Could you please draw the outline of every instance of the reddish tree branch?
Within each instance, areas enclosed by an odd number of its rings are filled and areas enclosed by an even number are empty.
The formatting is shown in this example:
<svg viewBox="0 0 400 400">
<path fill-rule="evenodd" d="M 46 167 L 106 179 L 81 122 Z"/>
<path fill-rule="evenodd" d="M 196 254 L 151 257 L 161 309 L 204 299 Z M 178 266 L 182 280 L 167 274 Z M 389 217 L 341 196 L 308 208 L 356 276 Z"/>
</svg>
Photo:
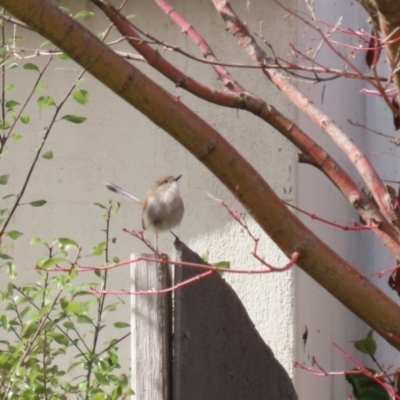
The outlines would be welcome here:
<svg viewBox="0 0 400 400">
<path fill-rule="evenodd" d="M 373 42 L 375 42 L 377 47 L 374 50 L 374 58 L 372 65 L 373 76 L 372 78 L 366 75 L 363 75 L 362 71 L 336 48 L 333 44 L 334 42 L 320 29 L 318 20 L 311 10 L 311 16 L 316 25 L 309 22 L 309 20 L 285 6 L 278 0 L 275 0 L 283 9 L 290 13 L 305 24 L 315 30 L 322 40 L 339 59 L 342 59 L 344 63 L 350 67 L 360 76 L 364 76 L 365 81 L 377 89 L 377 91 L 394 114 L 395 116 L 400 112 L 394 105 L 391 100 L 387 95 L 386 90 L 382 85 L 379 78 L 376 67 L 377 67 L 377 60 L 379 53 L 381 43 L 376 36 L 372 36 Z M 386 84 L 389 85 L 392 80 L 390 76 L 387 80 Z M 333 26 L 333 30 L 337 30 L 337 26 Z"/>
<path fill-rule="evenodd" d="M 30 26 L 58 46 L 101 82 L 142 113 L 168 133 L 186 148 L 212 172 L 227 187 L 249 212 L 260 226 L 282 250 L 288 256 L 298 250 L 301 256 L 296 264 L 395 347 L 400 349 L 400 342 L 395 339 L 400 337 L 400 307 L 323 242 L 291 213 L 260 175 L 237 151 L 224 137 L 187 107 L 104 44 L 93 34 L 58 8 L 55 4 L 48 0 L 26 0 L 19 2 L 12 0 L 0 0 L 0 4 L 22 21 Z"/>
<path fill-rule="evenodd" d="M 363 374 L 367 376 L 373 380 L 385 389 L 390 395 L 393 400 L 400 400 L 400 395 L 395 392 L 396 391 L 384 382 L 375 374 L 371 372 L 360 362 L 343 349 L 337 344 L 333 342 L 333 346 L 334 346 L 340 351 L 341 351 L 344 356 L 356 365 Z"/>
<path fill-rule="evenodd" d="M 200 50 L 204 58 L 209 61 L 216 62 L 217 59 L 208 43 L 205 40 L 195 29 L 190 22 L 181 15 L 169 4 L 167 0 L 154 0 L 157 4 L 177 25 L 181 27 L 183 32 L 191 38 Z M 237 84 L 223 65 L 214 64 L 213 67 L 224 85 L 237 92 L 243 91 L 243 88 Z"/>
<path fill-rule="evenodd" d="M 340 149 L 344 152 L 363 178 L 366 185 L 373 195 L 386 218 L 392 222 L 397 220 L 396 216 L 393 212 L 389 195 L 383 183 L 367 157 L 354 143 L 334 122 L 331 118 L 319 109 L 295 87 L 288 80 L 281 72 L 265 67 L 263 72 L 286 96 L 301 111 L 325 133 L 333 140 Z M 236 14 L 229 3 L 225 0 L 212 0 L 215 7 L 225 22 L 228 31 L 237 39 L 239 44 L 243 47 L 251 58 L 263 65 L 270 64 L 271 60 L 260 46 L 259 47 L 253 36 Z"/>
<path fill-rule="evenodd" d="M 122 266 L 129 265 L 142 261 L 154 262 L 156 263 L 161 261 L 166 264 L 175 265 L 192 268 L 201 269 L 212 272 L 223 272 L 237 274 L 247 274 L 251 275 L 266 274 L 273 272 L 284 272 L 294 266 L 300 257 L 300 253 L 296 250 L 291 256 L 289 261 L 282 267 L 271 266 L 263 261 L 261 263 L 268 267 L 265 269 L 243 269 L 237 268 L 233 269 L 229 268 L 222 268 L 212 265 L 200 264 L 188 262 L 170 260 L 168 257 L 149 257 L 138 257 L 134 259 L 111 264 L 104 266 L 80 266 L 75 268 L 75 272 L 78 272 L 109 271 L 107 270 L 118 268 Z M 50 272 L 70 272 L 72 268 L 64 268 L 57 265 L 53 268 L 44 268 L 39 266 L 35 266 L 35 269 Z"/>
<path fill-rule="evenodd" d="M 103 290 L 94 288 L 90 288 L 90 292 L 94 294 L 104 295 L 152 295 L 170 293 L 178 289 L 188 285 L 194 283 L 211 275 L 215 272 L 211 271 L 208 271 L 198 275 L 197 275 L 192 278 L 188 279 L 173 286 L 168 288 L 156 290 L 127 291 L 123 290 Z"/>
<path fill-rule="evenodd" d="M 160 53 L 151 48 L 146 42 L 142 41 L 140 36 L 130 22 L 123 17 L 117 10 L 100 0 L 91 0 L 110 18 L 122 35 L 126 36 L 129 42 L 152 66 L 169 79 L 193 94 L 207 101 L 224 106 L 244 109 L 261 118 L 276 129 L 308 156 L 314 166 L 320 169 L 336 186 L 360 214 L 363 220 L 379 225 L 380 230 L 375 230 L 376 235 L 388 248 L 395 257 L 400 259 L 400 240 L 396 230 L 383 216 L 373 200 L 366 195 L 339 164 L 292 121 L 286 117 L 273 107 L 254 95 L 246 91 L 234 92 L 221 92 L 204 86 L 189 78 L 163 58 Z M 230 75 L 224 74 L 227 87 L 238 90 L 241 86 L 232 79 L 232 83 L 226 82 Z M 180 26 L 183 30 L 186 25 Z M 176 20 L 181 21 L 176 16 Z"/>
</svg>

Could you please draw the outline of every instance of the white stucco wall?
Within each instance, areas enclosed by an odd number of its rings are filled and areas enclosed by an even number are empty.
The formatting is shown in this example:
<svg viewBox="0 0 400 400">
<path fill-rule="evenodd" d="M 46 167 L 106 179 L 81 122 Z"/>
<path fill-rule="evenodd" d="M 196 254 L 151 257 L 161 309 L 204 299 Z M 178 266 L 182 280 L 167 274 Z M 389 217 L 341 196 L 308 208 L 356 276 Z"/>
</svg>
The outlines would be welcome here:
<svg viewBox="0 0 400 400">
<path fill-rule="evenodd" d="M 103 240 L 101 211 L 91 206 L 93 202 L 105 202 L 111 198 L 122 201 L 122 209 L 112 221 L 112 236 L 118 236 L 117 244 L 112 247 L 112 254 L 128 260 L 131 253 L 147 252 L 144 246 L 122 232 L 122 228 L 141 229 L 141 211 L 135 204 L 119 199 L 104 188 L 102 181 L 110 180 L 143 199 L 152 182 L 162 174 L 183 174 L 180 185 L 186 208 L 185 217 L 177 233 L 195 252 L 209 254 L 210 261 L 229 260 L 233 268 L 257 268 L 257 263 L 251 256 L 252 242 L 222 208 L 208 197 L 210 193 L 236 208 L 242 209 L 232 196 L 203 165 L 159 128 L 87 74 L 80 88 L 90 91 L 90 102 L 85 108 L 70 100 L 61 114 L 76 114 L 89 117 L 83 125 L 58 122 L 45 148 L 54 152 L 54 160 L 41 160 L 26 195 L 26 202 L 43 198 L 49 203 L 40 210 L 22 206 L 13 220 L 13 227 L 25 233 L 17 245 L 30 249 L 22 254 L 15 245 L 14 254 L 21 282 L 35 279 L 34 260 L 43 254 L 35 247 L 28 247 L 30 237 L 37 236 L 50 240 L 56 237 L 71 237 L 83 244 L 88 254 L 92 246 Z M 294 380 L 300 399 L 344 399 L 350 392 L 343 379 L 317 378 L 306 372 L 292 370 L 293 360 L 310 365 L 311 356 L 315 356 L 327 370 L 342 369 L 349 365 L 332 347 L 331 341 L 350 349 L 350 341 L 366 334 L 367 328 L 361 325 L 353 315 L 298 269 L 294 268 L 287 273 L 254 276 L 225 274 L 227 279 L 237 291 L 261 335 Z M 135 63 L 220 131 L 242 154 L 246 156 L 281 197 L 325 218 L 345 223 L 357 217 L 334 187 L 326 181 L 318 171 L 308 166 L 297 166 L 296 149 L 263 122 L 243 111 L 219 108 L 199 101 L 191 95 L 176 87 L 146 65 Z M 364 133 L 346 124 L 347 118 L 376 121 L 382 116 L 391 123 L 386 110 L 378 111 L 377 105 L 361 100 L 357 91 L 361 84 L 352 81 L 355 88 L 345 92 L 347 82 L 334 81 L 313 86 L 299 85 L 318 104 L 324 86 L 325 93 L 323 107 L 341 125 L 345 125 L 353 138 L 373 151 L 378 145 L 369 137 L 366 143 Z M 303 41 L 302 28 L 282 18 L 285 12 L 273 2 L 234 0 L 232 5 L 252 31 L 259 32 L 261 26 L 265 37 L 278 54 L 286 54 L 290 40 Z M 207 0 L 189 1 L 179 0 L 172 2 L 201 32 L 221 60 L 249 63 L 249 59 L 224 29 L 224 25 Z M 326 242 L 359 267 L 373 268 L 367 261 L 383 252 L 370 233 L 339 232 L 316 222 L 304 219 Z M 151 2 L 142 0 L 130 3 L 123 12 L 136 15 L 135 24 L 153 35 L 198 55 L 195 45 Z M 10 146 L 12 151 L 18 151 L 18 157 L 6 159 L 7 171 L 11 176 L 6 192 L 19 189 L 39 138 L 37 134 L 47 123 L 48 110 L 42 110 L 37 119 L 36 105 L 31 106 L 31 125 L 21 126 L 25 146 Z M 303 128 L 324 144 L 330 142 L 285 100 L 258 70 L 230 69 L 234 76 L 244 87 L 264 98 L 285 114 L 297 119 Z M 77 67 L 69 62 L 58 60 L 47 77 L 43 94 L 48 94 L 60 101 L 76 77 Z M 188 74 L 206 84 L 222 87 L 211 68 L 170 52 L 162 52 L 164 56 L 175 59 L 178 66 Z M 331 21 L 347 12 L 343 25 L 364 21 L 355 5 L 344 5 L 344 10 L 330 2 L 319 2 L 318 15 Z M 249 218 L 249 225 L 262 239 L 258 250 L 272 265 L 284 265 L 285 259 L 281 253 Z M 111 270 L 109 288 L 130 290 L 129 267 Z M 83 22 L 95 32 L 103 31 L 108 23 L 89 3 L 83 2 L 78 9 L 93 9 L 97 16 Z M 31 77 L 16 68 L 10 72 L 10 81 L 18 81 L 15 90 L 19 95 L 26 92 Z M 114 320 L 129 320 L 129 298 L 124 298 L 126 304 L 110 317 Z M 164 233 L 159 240 L 159 248 L 171 254 L 173 238 Z M 42 41 L 30 32 L 27 47 L 37 47 Z M 301 338 L 306 325 L 309 333 L 308 342 L 304 350 Z M 126 351 L 122 366 L 128 372 L 129 358 Z M 117 45 L 118 50 L 131 51 L 126 45 Z M 347 166 L 345 159 L 338 152 L 334 155 Z M 287 5 L 300 6 L 297 2 L 286 1 Z M 43 66 L 44 59 L 34 61 Z"/>
<path fill-rule="evenodd" d="M 372 362 L 353 349 L 352 341 L 365 337 L 370 328 L 363 323 L 298 268 L 294 271 L 296 307 L 295 305 L 297 338 L 307 325 L 308 331 L 308 339 L 306 347 L 298 346 L 295 359 L 311 368 L 311 357 L 315 356 L 322 367 L 329 371 L 341 371 L 356 367 L 331 345 L 336 343 L 368 366 L 373 367 Z M 335 121 L 369 157 L 382 178 L 397 180 L 398 160 L 395 146 L 384 139 L 350 124 L 349 119 L 362 123 L 371 128 L 396 136 L 393 126 L 391 113 L 378 97 L 361 95 L 360 90 L 364 88 L 372 89 L 363 81 L 346 79 L 342 79 L 312 84 L 299 84 L 301 91 Z M 330 227 L 301 215 L 302 220 L 315 231 L 318 235 L 363 273 L 367 274 L 387 268 L 396 263 L 372 232 L 345 232 L 340 229 Z M 301 165 L 298 169 L 297 185 L 299 206 L 324 218 L 345 225 L 351 225 L 354 221 L 360 223 L 359 218 L 333 185 L 323 178 L 321 173 L 311 166 Z M 315 13 L 319 19 L 333 26 L 342 18 L 340 29 L 363 29 L 370 32 L 366 14 L 357 2 L 340 2 L 320 1 L 315 3 Z M 345 399 L 351 392 L 350 387 L 344 383 L 344 377 L 331 378 L 323 377 L 317 378 L 308 372 L 297 370 L 295 374 L 296 388 L 300 396 L 312 389 L 312 398 Z M 321 132 L 303 115 L 298 114 L 299 124 L 339 162 L 363 188 L 361 178 L 346 158 L 328 138 Z M 375 334 L 378 345 L 377 357 L 386 365 L 398 365 L 398 356 L 391 346 Z M 297 42 L 303 49 L 318 48 L 320 37 L 299 24 Z M 328 50 L 322 50 L 319 60 L 330 60 L 330 66 L 342 69 L 342 63 Z M 387 286 L 387 276 L 381 279 L 372 279 L 383 291 L 397 302 L 399 297 Z M 355 59 L 348 57 L 361 71 L 368 73 L 363 52 Z M 358 41 L 350 35 L 339 35 L 332 39 L 358 46 Z M 383 52 L 381 58 L 381 70 L 384 75 L 388 72 Z M 305 10 L 303 2 L 299 0 L 299 8 Z M 328 28 L 322 25 L 322 31 L 327 32 Z M 342 51 L 346 53 L 345 47 L 337 46 Z"/>
</svg>

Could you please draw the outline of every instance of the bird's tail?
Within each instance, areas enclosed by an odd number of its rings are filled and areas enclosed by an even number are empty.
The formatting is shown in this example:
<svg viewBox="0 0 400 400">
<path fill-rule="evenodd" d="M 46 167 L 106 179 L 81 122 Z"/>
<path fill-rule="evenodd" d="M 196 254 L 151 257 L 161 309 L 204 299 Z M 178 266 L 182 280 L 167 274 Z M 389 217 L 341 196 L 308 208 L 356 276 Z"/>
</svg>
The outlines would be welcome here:
<svg viewBox="0 0 400 400">
<path fill-rule="evenodd" d="M 105 182 L 104 185 L 110 190 L 114 192 L 122 195 L 131 200 L 143 205 L 143 202 L 134 196 L 124 190 L 118 186 L 114 184 L 109 182 Z"/>
</svg>

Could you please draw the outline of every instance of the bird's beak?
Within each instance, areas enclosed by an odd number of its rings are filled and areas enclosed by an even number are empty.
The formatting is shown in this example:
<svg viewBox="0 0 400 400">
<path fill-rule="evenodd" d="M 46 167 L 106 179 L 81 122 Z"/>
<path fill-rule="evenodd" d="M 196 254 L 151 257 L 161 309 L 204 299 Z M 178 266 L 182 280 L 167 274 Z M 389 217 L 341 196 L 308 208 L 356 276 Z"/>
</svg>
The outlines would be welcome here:
<svg viewBox="0 0 400 400">
<path fill-rule="evenodd" d="M 183 176 L 181 175 L 180 175 L 176 177 L 175 180 L 176 181 L 177 181 Z"/>
</svg>

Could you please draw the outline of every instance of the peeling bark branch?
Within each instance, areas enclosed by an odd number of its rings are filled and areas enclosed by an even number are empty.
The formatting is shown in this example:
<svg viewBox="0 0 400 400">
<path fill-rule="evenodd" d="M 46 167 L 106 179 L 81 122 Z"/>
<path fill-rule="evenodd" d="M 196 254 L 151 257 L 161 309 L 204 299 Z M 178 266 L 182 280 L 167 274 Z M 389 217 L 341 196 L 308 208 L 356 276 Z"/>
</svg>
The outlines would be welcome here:
<svg viewBox="0 0 400 400">
<path fill-rule="evenodd" d="M 364 154 L 334 122 L 329 116 L 325 114 L 319 109 L 295 87 L 288 80 L 281 72 L 266 67 L 262 70 L 268 78 L 284 93 L 287 98 L 317 126 L 332 139 L 335 143 L 353 164 L 363 179 L 366 185 L 373 195 L 382 212 L 388 221 L 392 222 L 398 220 L 392 209 L 390 201 L 390 197 L 382 181 L 372 165 Z M 257 43 L 253 36 L 236 14 L 227 0 L 212 0 L 216 9 L 226 24 L 227 29 L 237 40 L 251 58 L 263 65 L 271 64 L 271 59 L 267 56 L 265 52 Z"/>
<path fill-rule="evenodd" d="M 231 89 L 231 92 L 223 92 L 209 88 L 190 78 L 167 61 L 155 50 L 144 41 L 135 29 L 135 27 L 114 8 L 100 0 L 90 0 L 95 4 L 108 16 L 122 35 L 126 36 L 129 43 L 146 59 L 148 63 L 173 82 L 196 96 L 213 103 L 227 107 L 240 108 L 252 113 L 272 126 L 308 156 L 314 166 L 327 176 L 348 200 L 353 207 L 359 212 L 362 219 L 379 225 L 379 229 L 374 232 L 390 251 L 396 259 L 400 259 L 400 240 L 395 228 L 384 218 L 375 201 L 365 194 L 340 165 L 326 152 L 292 121 L 262 99 L 247 91 L 226 72 L 219 70 L 219 74 L 224 77 L 225 86 Z M 183 30 L 188 23 L 174 11 L 175 20 Z M 196 42 L 202 41 L 196 31 Z M 209 45 L 202 45 L 203 50 Z M 216 60 L 214 54 L 212 58 Z"/>
</svg>

